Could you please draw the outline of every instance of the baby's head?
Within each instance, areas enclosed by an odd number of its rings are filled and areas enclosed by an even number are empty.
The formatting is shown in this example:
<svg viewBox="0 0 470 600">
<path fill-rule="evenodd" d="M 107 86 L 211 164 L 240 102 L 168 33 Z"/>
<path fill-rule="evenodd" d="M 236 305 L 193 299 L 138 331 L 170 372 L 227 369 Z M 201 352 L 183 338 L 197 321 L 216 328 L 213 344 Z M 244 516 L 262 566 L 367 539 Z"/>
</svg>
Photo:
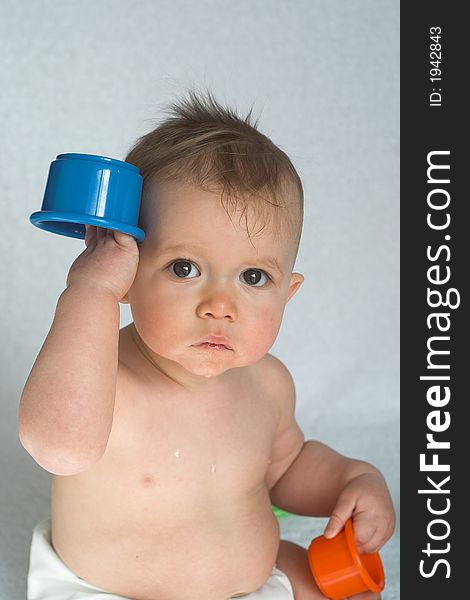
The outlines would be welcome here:
<svg viewBox="0 0 470 600">
<path fill-rule="evenodd" d="M 125 159 L 139 168 L 144 180 L 139 225 L 147 235 L 141 246 L 138 272 L 128 295 L 136 331 L 155 361 L 172 361 L 196 376 L 216 376 L 231 368 L 252 364 L 264 356 L 274 342 L 280 326 L 285 305 L 303 281 L 303 276 L 292 271 L 300 239 L 303 213 L 303 193 L 301 181 L 289 158 L 251 123 L 251 109 L 245 120 L 218 104 L 209 93 L 205 98 L 190 91 L 188 98 L 170 107 L 170 117 L 154 130 L 140 138 Z"/>
</svg>

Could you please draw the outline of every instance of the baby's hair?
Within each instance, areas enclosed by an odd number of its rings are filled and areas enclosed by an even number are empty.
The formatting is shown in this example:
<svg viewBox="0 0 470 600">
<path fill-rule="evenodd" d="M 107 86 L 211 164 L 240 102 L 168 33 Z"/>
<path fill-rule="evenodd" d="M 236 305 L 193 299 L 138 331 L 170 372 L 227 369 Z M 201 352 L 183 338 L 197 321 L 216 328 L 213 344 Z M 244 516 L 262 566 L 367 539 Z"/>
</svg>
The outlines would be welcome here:
<svg viewBox="0 0 470 600">
<path fill-rule="evenodd" d="M 169 116 L 154 129 L 138 139 L 124 160 L 139 167 L 143 178 L 145 191 L 146 182 L 155 176 L 160 181 L 174 181 L 195 185 L 209 191 L 221 191 L 221 202 L 230 218 L 237 212 L 244 221 L 249 235 L 259 233 L 270 220 L 279 229 L 288 226 L 292 233 L 297 250 L 300 238 L 303 218 L 303 187 L 299 176 L 288 156 L 267 137 L 257 130 L 257 122 L 252 120 L 253 105 L 245 118 L 240 118 L 231 108 L 222 106 L 208 90 L 204 95 L 189 89 L 187 98 L 169 105 L 165 111 Z M 250 230 L 248 224 L 248 209 L 252 209 L 255 220 Z M 262 226 L 254 232 L 254 224 L 259 221 Z"/>
</svg>

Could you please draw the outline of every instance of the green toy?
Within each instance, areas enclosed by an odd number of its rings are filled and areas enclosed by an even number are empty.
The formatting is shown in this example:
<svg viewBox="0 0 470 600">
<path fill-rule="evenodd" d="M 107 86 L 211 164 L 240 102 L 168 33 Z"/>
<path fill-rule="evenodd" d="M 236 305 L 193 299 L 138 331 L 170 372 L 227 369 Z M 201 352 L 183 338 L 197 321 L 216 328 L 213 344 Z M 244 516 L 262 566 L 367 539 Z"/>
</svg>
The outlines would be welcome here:
<svg viewBox="0 0 470 600">
<path fill-rule="evenodd" d="M 272 510 L 275 516 L 279 518 L 281 517 L 290 515 L 291 514 L 273 505 L 272 506 Z"/>
</svg>

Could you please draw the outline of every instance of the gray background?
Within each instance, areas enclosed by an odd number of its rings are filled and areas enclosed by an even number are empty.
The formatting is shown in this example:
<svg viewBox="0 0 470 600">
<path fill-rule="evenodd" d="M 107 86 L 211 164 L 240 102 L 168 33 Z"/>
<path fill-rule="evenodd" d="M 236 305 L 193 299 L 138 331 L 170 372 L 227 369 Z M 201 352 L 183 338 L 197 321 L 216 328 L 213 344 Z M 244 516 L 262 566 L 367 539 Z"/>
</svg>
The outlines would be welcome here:
<svg viewBox="0 0 470 600">
<path fill-rule="evenodd" d="M 29 225 L 28 214 L 40 208 L 49 163 L 61 152 L 87 152 L 122 158 L 135 139 L 155 126 L 166 103 L 181 96 L 188 85 L 207 86 L 219 100 L 232 104 L 244 115 L 254 101 L 260 129 L 290 155 L 304 182 L 306 201 L 304 232 L 296 269 L 305 274 L 305 284 L 287 308 L 281 332 L 272 351 L 287 364 L 295 379 L 298 393 L 298 419 L 308 437 L 320 439 L 344 453 L 373 462 L 385 473 L 399 513 L 398 463 L 399 440 L 399 1 L 381 0 L 228 1 L 142 0 L 22 1 L 2 0 L 0 7 L 2 135 L 0 273 L 1 277 L 0 524 L 0 599 L 19 600 L 25 597 L 25 580 L 31 531 L 36 522 L 49 515 L 49 474 L 36 465 L 17 440 L 17 408 L 22 386 L 49 328 L 71 262 L 83 248 L 83 242 L 49 234 Z M 281 519 L 283 535 L 304 545 L 321 532 L 325 520 L 289 517 Z M 394 537 L 381 551 L 387 578 L 384 600 L 398 599 L 398 528 Z M 130 312 L 122 311 L 122 325 L 130 321 Z"/>
</svg>

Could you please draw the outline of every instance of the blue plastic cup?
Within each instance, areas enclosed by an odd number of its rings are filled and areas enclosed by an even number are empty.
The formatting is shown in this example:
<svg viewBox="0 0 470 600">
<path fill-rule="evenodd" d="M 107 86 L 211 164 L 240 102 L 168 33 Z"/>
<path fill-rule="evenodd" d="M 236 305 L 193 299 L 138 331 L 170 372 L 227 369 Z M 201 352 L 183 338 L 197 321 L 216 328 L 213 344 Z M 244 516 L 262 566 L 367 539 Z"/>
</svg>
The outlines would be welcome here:
<svg viewBox="0 0 470 600">
<path fill-rule="evenodd" d="M 32 213 L 30 219 L 32 224 L 42 229 L 65 236 L 84 239 L 86 231 L 86 224 L 124 232 L 142 242 L 145 237 L 144 231 L 137 227 L 142 187 L 142 178 L 137 167 L 129 163 L 115 159 L 97 155 L 74 153 L 59 154 L 51 164 L 45 190 L 41 211 Z"/>
</svg>

